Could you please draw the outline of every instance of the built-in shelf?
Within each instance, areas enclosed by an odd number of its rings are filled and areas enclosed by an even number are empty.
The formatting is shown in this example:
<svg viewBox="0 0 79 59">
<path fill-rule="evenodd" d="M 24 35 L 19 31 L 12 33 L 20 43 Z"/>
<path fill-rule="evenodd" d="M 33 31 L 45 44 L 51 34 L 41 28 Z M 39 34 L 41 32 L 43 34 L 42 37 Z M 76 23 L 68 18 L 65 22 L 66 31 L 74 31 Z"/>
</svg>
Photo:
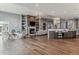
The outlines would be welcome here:
<svg viewBox="0 0 79 59">
<path fill-rule="evenodd" d="M 27 15 L 28 21 L 28 26 L 31 27 L 35 27 L 37 32 L 38 30 L 39 32 L 39 19 L 37 19 L 37 16 L 35 16 Z"/>
<path fill-rule="evenodd" d="M 24 15 L 22 15 L 22 24 L 21 22 L 22 26 L 22 31 L 26 30 L 26 20 Z"/>
</svg>

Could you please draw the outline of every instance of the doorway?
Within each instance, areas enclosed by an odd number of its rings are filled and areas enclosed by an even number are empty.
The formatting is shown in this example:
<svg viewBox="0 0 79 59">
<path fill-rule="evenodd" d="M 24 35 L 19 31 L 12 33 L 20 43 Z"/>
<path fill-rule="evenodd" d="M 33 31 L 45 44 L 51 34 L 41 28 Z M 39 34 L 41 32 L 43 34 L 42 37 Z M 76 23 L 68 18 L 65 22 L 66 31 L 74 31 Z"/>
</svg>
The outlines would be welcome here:
<svg viewBox="0 0 79 59">
<path fill-rule="evenodd" d="M 9 28 L 8 24 L 10 23 L 6 22 L 0 21 L 0 39 L 4 37 L 3 36 L 6 34 L 4 33 L 9 31 L 8 26 Z"/>
</svg>

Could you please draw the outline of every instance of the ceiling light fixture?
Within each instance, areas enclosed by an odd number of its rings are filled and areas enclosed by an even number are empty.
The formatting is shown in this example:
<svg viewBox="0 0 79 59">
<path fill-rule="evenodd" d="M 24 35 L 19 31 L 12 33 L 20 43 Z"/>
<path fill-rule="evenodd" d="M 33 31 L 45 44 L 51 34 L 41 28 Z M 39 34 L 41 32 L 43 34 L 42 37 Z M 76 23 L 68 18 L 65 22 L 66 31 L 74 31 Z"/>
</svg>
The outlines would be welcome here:
<svg viewBox="0 0 79 59">
<path fill-rule="evenodd" d="M 35 7 L 39 7 L 39 4 L 35 4 Z"/>
</svg>

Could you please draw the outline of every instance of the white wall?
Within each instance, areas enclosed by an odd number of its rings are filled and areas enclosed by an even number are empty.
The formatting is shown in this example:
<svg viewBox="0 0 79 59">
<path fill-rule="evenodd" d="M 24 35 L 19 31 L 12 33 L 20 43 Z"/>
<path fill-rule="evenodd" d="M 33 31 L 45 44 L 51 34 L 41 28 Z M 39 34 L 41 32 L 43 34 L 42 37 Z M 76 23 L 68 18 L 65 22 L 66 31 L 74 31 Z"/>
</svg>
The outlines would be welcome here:
<svg viewBox="0 0 79 59">
<path fill-rule="evenodd" d="M 16 29 L 21 31 L 21 16 L 17 14 L 13 14 L 5 12 L 0 12 L 0 21 L 9 22 L 9 31 L 11 32 L 12 29 Z"/>
<path fill-rule="evenodd" d="M 26 7 L 22 7 L 18 5 L 11 3 L 0 3 L 0 11 L 5 11 L 6 12 L 19 14 L 23 14 L 27 15 L 27 13 L 31 10 L 27 10 L 27 8 Z"/>
</svg>

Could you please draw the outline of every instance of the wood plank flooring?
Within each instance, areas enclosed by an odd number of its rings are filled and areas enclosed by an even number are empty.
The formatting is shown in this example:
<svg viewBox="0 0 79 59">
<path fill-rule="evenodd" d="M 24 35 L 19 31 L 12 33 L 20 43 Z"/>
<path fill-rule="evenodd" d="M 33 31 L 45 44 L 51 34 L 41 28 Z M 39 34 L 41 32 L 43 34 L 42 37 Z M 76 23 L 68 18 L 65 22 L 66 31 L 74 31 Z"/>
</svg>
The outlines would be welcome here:
<svg viewBox="0 0 79 59">
<path fill-rule="evenodd" d="M 71 39 L 52 39 L 48 40 L 47 37 L 48 36 L 38 36 L 40 37 L 36 37 L 35 39 L 26 38 L 28 39 L 23 39 L 11 40 L 7 40 L 3 41 L 2 46 L 1 48 L 0 46 L 1 51 L 0 49 L 0 54 L 3 55 L 78 55 L 79 53 L 79 38 Z"/>
</svg>

